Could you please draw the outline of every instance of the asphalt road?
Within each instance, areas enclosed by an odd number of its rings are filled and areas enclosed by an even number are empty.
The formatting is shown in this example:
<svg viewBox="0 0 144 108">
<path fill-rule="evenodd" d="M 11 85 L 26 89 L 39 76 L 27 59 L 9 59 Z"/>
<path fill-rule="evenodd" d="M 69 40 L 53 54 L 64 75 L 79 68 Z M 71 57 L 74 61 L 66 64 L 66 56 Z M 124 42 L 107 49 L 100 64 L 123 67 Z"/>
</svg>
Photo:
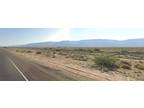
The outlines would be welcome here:
<svg viewBox="0 0 144 108">
<path fill-rule="evenodd" d="M 0 50 L 0 80 L 5 81 L 22 80 L 22 81 L 25 80 L 23 77 L 15 67 L 11 61 L 11 59 Z"/>
<path fill-rule="evenodd" d="M 70 81 L 81 80 L 79 81 L 88 80 L 94 80 L 87 77 L 76 74 L 69 72 L 58 70 L 47 67 L 41 65 L 30 61 L 26 59 L 24 58 L 26 57 L 18 57 L 15 55 L 6 50 L 2 49 L 0 49 L 0 80 L 3 81 Z"/>
</svg>

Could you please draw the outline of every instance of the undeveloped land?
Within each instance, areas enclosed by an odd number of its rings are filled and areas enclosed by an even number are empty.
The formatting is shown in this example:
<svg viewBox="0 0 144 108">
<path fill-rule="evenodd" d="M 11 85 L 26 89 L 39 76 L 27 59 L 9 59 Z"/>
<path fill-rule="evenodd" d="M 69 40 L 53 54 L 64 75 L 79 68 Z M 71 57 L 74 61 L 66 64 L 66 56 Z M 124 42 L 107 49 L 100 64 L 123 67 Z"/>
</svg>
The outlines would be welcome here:
<svg viewBox="0 0 144 108">
<path fill-rule="evenodd" d="M 65 66 L 66 66 L 80 70 L 83 70 L 88 72 L 92 74 L 95 73 L 97 73 L 102 75 L 105 77 L 109 77 L 110 80 L 144 80 L 144 48 L 7 48 L 7 49 L 16 54 L 25 56 L 26 57 L 31 58 L 31 59 L 41 63 L 42 64 L 46 65 L 47 60 L 48 61 L 54 64 L 59 64 Z M 114 69 L 104 69 L 103 71 L 96 65 L 95 61 L 95 57 L 96 57 L 105 53 L 111 55 L 112 58 L 116 58 L 117 60 L 115 63 L 117 67 Z M 58 65 L 55 65 L 55 68 L 58 68 Z"/>
</svg>

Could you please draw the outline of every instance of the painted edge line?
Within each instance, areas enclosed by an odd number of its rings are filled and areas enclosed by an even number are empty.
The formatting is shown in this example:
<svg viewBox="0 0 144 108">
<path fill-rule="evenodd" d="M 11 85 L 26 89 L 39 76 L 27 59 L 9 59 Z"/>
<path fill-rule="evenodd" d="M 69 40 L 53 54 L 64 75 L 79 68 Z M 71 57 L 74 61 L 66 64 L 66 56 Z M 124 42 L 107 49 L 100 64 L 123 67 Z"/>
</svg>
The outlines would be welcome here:
<svg viewBox="0 0 144 108">
<path fill-rule="evenodd" d="M 23 73 L 16 65 L 12 60 L 8 57 L 9 60 L 12 64 L 22 76 L 26 81 L 29 81 L 27 77 L 26 79 L 26 77 Z"/>
</svg>

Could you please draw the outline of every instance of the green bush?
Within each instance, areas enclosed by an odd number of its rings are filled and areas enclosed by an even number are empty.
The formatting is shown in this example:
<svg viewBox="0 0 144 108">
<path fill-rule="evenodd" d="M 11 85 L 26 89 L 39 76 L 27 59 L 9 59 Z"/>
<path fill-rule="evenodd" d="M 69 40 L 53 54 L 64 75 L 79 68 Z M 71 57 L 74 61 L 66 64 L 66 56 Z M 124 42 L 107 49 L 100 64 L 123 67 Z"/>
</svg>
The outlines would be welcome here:
<svg viewBox="0 0 144 108">
<path fill-rule="evenodd" d="M 101 70 L 104 70 L 104 68 L 111 69 L 113 69 L 117 67 L 116 64 L 117 59 L 114 57 L 108 54 L 102 54 L 100 55 L 95 57 L 94 61 L 96 66 L 99 66 Z"/>
</svg>

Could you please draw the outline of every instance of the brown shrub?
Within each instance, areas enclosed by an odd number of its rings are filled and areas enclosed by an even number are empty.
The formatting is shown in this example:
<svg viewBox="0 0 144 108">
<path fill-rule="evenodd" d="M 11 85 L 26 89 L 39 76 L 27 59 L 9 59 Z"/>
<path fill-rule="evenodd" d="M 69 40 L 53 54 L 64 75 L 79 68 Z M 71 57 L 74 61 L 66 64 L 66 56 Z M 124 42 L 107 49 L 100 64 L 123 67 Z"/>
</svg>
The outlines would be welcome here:
<svg viewBox="0 0 144 108">
<path fill-rule="evenodd" d="M 144 62 L 140 60 L 139 63 L 144 63 Z"/>
<path fill-rule="evenodd" d="M 70 56 L 72 57 L 71 58 L 75 60 L 83 61 L 87 61 L 88 59 L 88 57 L 83 55 L 75 54 Z"/>
<path fill-rule="evenodd" d="M 27 53 L 31 53 L 33 52 L 29 50 L 28 52 L 27 50 Z"/>
<path fill-rule="evenodd" d="M 16 52 L 19 52 L 19 50 L 16 50 Z"/>
<path fill-rule="evenodd" d="M 129 69 L 127 70 L 131 69 L 131 66 L 126 65 L 122 65 L 121 68 L 125 69 Z"/>
<path fill-rule="evenodd" d="M 42 52 L 38 51 L 37 50 L 36 54 L 42 54 Z"/>
<path fill-rule="evenodd" d="M 144 70 L 144 65 L 138 64 L 137 65 L 136 63 L 135 68 L 142 70 Z"/>
<path fill-rule="evenodd" d="M 126 61 L 122 60 L 121 63 L 126 65 L 131 66 L 131 63 L 128 61 Z"/>
<path fill-rule="evenodd" d="M 132 64 L 130 62 L 122 60 L 121 62 L 120 60 L 120 67 L 124 69 L 131 69 Z"/>
</svg>

